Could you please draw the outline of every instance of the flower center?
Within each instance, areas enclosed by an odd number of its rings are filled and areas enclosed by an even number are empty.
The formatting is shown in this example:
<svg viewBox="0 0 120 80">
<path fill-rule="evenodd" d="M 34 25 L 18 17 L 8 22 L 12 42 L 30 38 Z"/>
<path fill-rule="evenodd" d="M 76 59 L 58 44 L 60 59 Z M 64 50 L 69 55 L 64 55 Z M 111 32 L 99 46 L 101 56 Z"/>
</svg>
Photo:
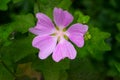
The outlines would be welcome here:
<svg viewBox="0 0 120 80">
<path fill-rule="evenodd" d="M 56 31 L 51 35 L 57 37 L 58 39 L 59 42 L 62 38 L 67 39 L 68 39 L 66 35 L 65 29 L 61 28 L 58 28 L 57 26 Z"/>
<path fill-rule="evenodd" d="M 62 37 L 66 34 L 61 30 L 59 30 L 55 32 L 57 37 Z"/>
</svg>

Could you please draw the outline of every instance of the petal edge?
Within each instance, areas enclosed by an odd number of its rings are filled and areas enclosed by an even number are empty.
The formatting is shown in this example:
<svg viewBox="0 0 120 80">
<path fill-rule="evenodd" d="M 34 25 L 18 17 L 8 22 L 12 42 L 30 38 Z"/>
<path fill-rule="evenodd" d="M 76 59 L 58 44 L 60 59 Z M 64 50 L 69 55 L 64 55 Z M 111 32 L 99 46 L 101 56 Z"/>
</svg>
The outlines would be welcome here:
<svg viewBox="0 0 120 80">
<path fill-rule="evenodd" d="M 54 61 L 58 62 L 63 59 L 67 57 L 70 59 L 75 59 L 76 55 L 76 51 L 74 47 L 71 43 L 66 40 L 62 41 L 60 41 L 57 45 L 54 51 L 53 50 L 53 54 L 52 57 Z"/>
<path fill-rule="evenodd" d="M 54 21 L 58 27 L 60 27 L 64 28 L 68 26 L 73 20 L 73 16 L 67 11 L 64 11 L 60 8 L 54 8 L 54 14 L 53 12 L 54 20 Z"/>
</svg>

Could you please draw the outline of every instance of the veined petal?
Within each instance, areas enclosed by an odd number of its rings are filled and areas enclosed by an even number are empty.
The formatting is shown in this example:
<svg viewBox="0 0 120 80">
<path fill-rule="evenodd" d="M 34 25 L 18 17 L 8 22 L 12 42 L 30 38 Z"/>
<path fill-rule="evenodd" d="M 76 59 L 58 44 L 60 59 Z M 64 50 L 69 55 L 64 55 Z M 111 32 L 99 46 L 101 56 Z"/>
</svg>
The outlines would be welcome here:
<svg viewBox="0 0 120 80">
<path fill-rule="evenodd" d="M 50 35 L 48 34 L 52 34 L 56 31 L 54 29 L 50 31 L 47 29 L 48 30 L 35 28 L 30 28 L 29 31 L 34 34 L 36 35 L 45 36 Z"/>
<path fill-rule="evenodd" d="M 40 29 L 43 28 L 53 29 L 54 27 L 54 25 L 51 20 L 48 16 L 42 13 L 37 13 L 36 15 L 37 19 L 38 19 L 36 28 Z"/>
<path fill-rule="evenodd" d="M 42 36 L 38 36 L 34 38 L 32 44 L 33 46 L 39 49 L 40 49 L 39 56 L 40 59 L 44 59 L 48 57 L 53 51 L 55 48 L 57 42 L 57 38 L 50 36 L 44 36 L 40 37 Z"/>
<path fill-rule="evenodd" d="M 38 20 L 36 26 L 35 27 L 30 29 L 30 33 L 31 32 L 38 35 L 44 34 L 48 34 L 48 35 L 53 33 L 53 32 L 55 29 L 54 25 L 49 17 L 42 13 L 37 13 L 36 16 Z"/>
<path fill-rule="evenodd" d="M 75 23 L 77 24 L 74 24 L 67 30 L 73 33 L 75 32 L 80 33 L 84 34 L 83 35 L 88 31 L 88 27 L 89 26 L 85 25 L 79 23 Z"/>
<path fill-rule="evenodd" d="M 39 29 L 35 28 L 29 28 L 29 31 L 32 33 L 36 35 L 39 35 L 41 33 Z"/>
<path fill-rule="evenodd" d="M 53 50 L 53 55 L 52 56 L 53 60 L 56 60 L 54 61 L 59 62 L 60 60 L 66 58 L 64 57 L 68 57 L 70 59 L 74 59 L 76 56 L 76 51 L 74 47 L 71 43 L 64 39 L 65 40 L 61 40 L 57 45 L 54 51 Z"/>
<path fill-rule="evenodd" d="M 88 30 L 88 26 L 87 25 L 83 25 L 78 23 L 79 24 L 75 24 L 70 27 L 67 31 L 68 35 L 67 35 L 71 41 L 77 45 L 78 47 L 82 47 L 84 44 L 84 35 L 87 31 Z"/>
<path fill-rule="evenodd" d="M 54 8 L 54 14 L 53 12 L 54 20 L 54 21 L 58 27 L 60 27 L 64 28 L 68 26 L 73 20 L 73 17 L 69 12 L 65 11 L 61 10 L 63 9 L 58 8 Z"/>
</svg>

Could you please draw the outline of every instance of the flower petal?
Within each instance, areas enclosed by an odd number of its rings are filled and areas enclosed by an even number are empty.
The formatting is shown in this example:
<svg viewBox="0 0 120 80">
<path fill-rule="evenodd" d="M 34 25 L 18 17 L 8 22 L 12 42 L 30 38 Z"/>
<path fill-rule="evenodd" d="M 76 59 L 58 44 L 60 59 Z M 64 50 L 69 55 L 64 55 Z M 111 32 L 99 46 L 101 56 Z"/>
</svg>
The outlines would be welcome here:
<svg viewBox="0 0 120 80">
<path fill-rule="evenodd" d="M 61 10 L 63 9 L 58 8 L 54 8 L 54 14 L 53 12 L 54 20 L 54 21 L 58 27 L 62 27 L 62 28 L 66 27 L 73 21 L 73 17 L 69 12 L 65 11 Z"/>
<path fill-rule="evenodd" d="M 76 56 L 76 51 L 74 47 L 71 43 L 66 40 L 61 40 L 58 44 L 53 52 L 52 59 L 53 57 L 53 61 L 54 60 L 57 62 L 61 61 L 59 60 L 66 58 L 64 57 L 68 57 L 70 59 L 74 59 Z"/>
<path fill-rule="evenodd" d="M 84 44 L 84 35 L 87 31 L 88 30 L 88 26 L 87 25 L 83 25 L 78 23 L 79 24 L 75 24 L 70 27 L 67 31 L 68 35 L 67 35 L 71 41 L 75 43 L 78 47 L 82 47 Z"/>
<path fill-rule="evenodd" d="M 45 34 L 49 34 L 48 35 L 53 33 L 55 29 L 54 25 L 49 17 L 42 13 L 37 13 L 36 16 L 38 20 L 36 26 L 35 27 L 30 29 L 30 33 L 31 32 L 37 35 Z"/>
<path fill-rule="evenodd" d="M 36 35 L 45 36 L 46 36 L 55 32 L 55 30 L 48 31 L 48 30 L 41 29 L 35 28 L 30 28 L 29 31 L 34 34 Z"/>
<path fill-rule="evenodd" d="M 29 28 L 29 31 L 34 34 L 37 35 L 41 34 L 40 30 L 36 28 Z"/>
<path fill-rule="evenodd" d="M 48 16 L 42 13 L 37 13 L 36 15 L 37 19 L 38 19 L 36 28 L 41 29 L 41 28 L 45 28 L 46 30 L 46 28 L 53 29 L 54 27 L 54 25 L 51 20 Z"/>
<path fill-rule="evenodd" d="M 48 57 L 53 51 L 55 48 L 57 42 L 57 38 L 50 36 L 44 36 L 40 37 L 42 36 L 38 36 L 34 38 L 32 44 L 33 46 L 39 49 L 40 49 L 39 56 L 40 59 L 44 59 Z"/>
</svg>

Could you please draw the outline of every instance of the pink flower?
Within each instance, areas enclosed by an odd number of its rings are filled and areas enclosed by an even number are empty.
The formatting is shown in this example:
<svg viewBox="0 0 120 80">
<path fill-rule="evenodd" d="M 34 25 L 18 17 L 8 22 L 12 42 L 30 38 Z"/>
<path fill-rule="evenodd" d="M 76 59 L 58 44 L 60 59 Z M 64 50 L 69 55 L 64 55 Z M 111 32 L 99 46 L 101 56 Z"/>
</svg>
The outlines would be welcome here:
<svg viewBox="0 0 120 80">
<path fill-rule="evenodd" d="M 66 27 L 73 21 L 73 17 L 70 13 L 59 8 L 54 8 L 53 17 L 54 15 L 54 21 L 56 25 L 54 25 L 49 17 L 42 13 L 37 13 L 36 16 L 38 20 L 36 26 L 34 28 L 30 28 L 30 32 L 31 32 L 36 35 L 37 35 L 33 40 L 32 45 L 40 50 L 39 54 L 39 58 L 41 59 L 45 59 L 50 55 L 52 54 L 52 57 L 54 61 L 58 62 L 66 57 L 68 57 L 70 59 L 74 59 L 76 56 L 76 51 L 74 47 L 68 40 L 68 38 L 75 44 L 79 47 L 83 47 L 84 43 L 84 35 L 87 31 L 89 26 L 78 23 L 74 24 L 69 28 L 67 29 L 69 30 L 65 30 Z"/>
</svg>

